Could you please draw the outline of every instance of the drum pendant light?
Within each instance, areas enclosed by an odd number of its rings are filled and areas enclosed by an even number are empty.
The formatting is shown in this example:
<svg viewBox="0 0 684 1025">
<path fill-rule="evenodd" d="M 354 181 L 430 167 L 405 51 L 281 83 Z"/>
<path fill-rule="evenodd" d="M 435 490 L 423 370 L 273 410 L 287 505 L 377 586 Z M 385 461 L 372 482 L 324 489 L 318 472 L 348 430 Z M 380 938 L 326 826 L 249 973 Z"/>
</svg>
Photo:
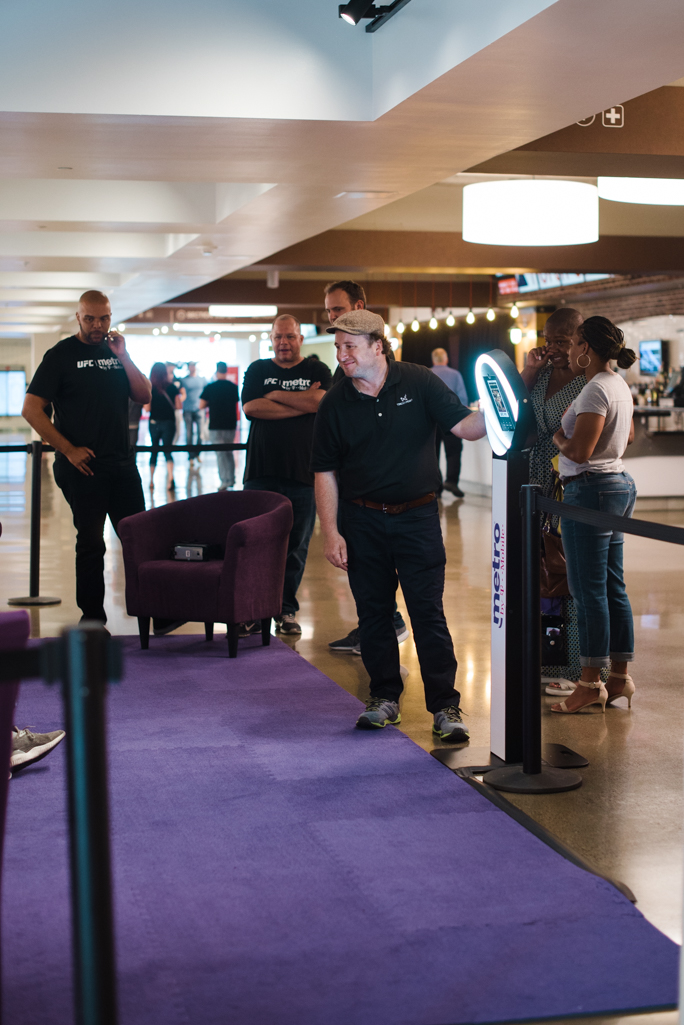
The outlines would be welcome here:
<svg viewBox="0 0 684 1025">
<path fill-rule="evenodd" d="M 599 236 L 599 214 L 598 191 L 595 186 L 579 182 L 552 180 L 531 180 L 524 179 L 484 182 L 468 185 L 463 188 L 463 221 L 462 236 L 464 241 L 481 244 L 508 246 L 558 246 L 585 244 L 597 241 Z"/>
<path fill-rule="evenodd" d="M 633 204 L 684 206 L 684 179 L 678 179 L 612 177 L 599 177 L 597 181 L 599 195 L 602 199 Z"/>
</svg>

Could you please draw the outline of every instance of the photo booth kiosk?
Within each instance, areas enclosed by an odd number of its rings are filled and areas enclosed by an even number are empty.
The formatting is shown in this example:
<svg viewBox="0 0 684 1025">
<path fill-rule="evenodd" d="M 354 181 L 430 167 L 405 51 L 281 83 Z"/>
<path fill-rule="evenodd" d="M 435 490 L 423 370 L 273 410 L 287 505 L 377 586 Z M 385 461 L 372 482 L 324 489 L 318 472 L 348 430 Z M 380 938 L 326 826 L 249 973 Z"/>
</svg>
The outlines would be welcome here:
<svg viewBox="0 0 684 1025">
<path fill-rule="evenodd" d="M 536 426 L 529 393 L 513 362 L 503 351 L 497 349 L 479 356 L 475 368 L 475 379 L 492 451 L 491 597 L 491 684 L 490 747 L 492 755 L 508 763 L 522 762 L 522 522 L 520 502 L 521 487 L 529 483 L 529 450 L 536 440 Z"/>
</svg>

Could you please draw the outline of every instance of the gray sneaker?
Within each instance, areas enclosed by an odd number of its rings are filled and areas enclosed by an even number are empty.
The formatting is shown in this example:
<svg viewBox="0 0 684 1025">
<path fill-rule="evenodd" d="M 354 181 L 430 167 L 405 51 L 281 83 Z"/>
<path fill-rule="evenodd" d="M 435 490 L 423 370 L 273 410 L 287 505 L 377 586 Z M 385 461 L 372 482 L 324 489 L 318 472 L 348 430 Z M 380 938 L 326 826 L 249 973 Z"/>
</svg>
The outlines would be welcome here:
<svg viewBox="0 0 684 1025">
<path fill-rule="evenodd" d="M 459 707 L 451 705 L 434 714 L 432 731 L 444 741 L 462 743 L 470 739 L 469 731 L 462 722 L 462 713 Z"/>
<path fill-rule="evenodd" d="M 42 734 L 34 733 L 27 729 L 18 729 L 14 727 L 12 734 L 12 745 L 10 763 L 11 770 L 15 771 L 41 760 L 61 742 L 65 735 L 63 730 Z"/>
<path fill-rule="evenodd" d="M 356 723 L 356 728 L 369 730 L 376 728 L 382 728 L 389 724 L 395 725 L 401 722 L 401 716 L 398 703 L 388 699 L 376 698 L 370 698 L 366 704 L 366 710 L 359 718 Z"/>
<path fill-rule="evenodd" d="M 301 627 L 297 622 L 294 614 L 290 613 L 291 614 L 284 614 L 280 617 L 277 617 L 275 621 L 276 625 L 276 632 L 292 635 L 301 635 L 302 632 Z"/>
</svg>

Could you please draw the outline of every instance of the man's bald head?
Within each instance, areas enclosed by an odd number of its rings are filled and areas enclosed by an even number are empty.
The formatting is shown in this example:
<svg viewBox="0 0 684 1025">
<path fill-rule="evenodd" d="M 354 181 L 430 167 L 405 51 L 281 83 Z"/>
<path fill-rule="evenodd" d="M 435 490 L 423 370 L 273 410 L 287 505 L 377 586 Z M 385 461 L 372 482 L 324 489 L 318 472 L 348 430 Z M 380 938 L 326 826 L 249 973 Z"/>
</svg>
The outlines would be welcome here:
<svg viewBox="0 0 684 1025">
<path fill-rule="evenodd" d="M 88 290 L 82 294 L 79 300 L 79 306 L 82 304 L 96 304 L 96 303 L 109 305 L 109 301 L 107 295 L 101 291 L 97 290 Z"/>
<path fill-rule="evenodd" d="M 96 290 L 88 290 L 80 296 L 76 317 L 80 329 L 78 335 L 79 339 L 86 344 L 95 345 L 102 344 L 110 329 L 111 323 L 111 308 L 108 298 L 103 292 Z"/>
<path fill-rule="evenodd" d="M 580 312 L 573 308 L 561 307 L 553 312 L 547 320 L 544 326 L 544 331 L 551 333 L 559 333 L 573 335 L 582 323 L 584 318 Z"/>
<path fill-rule="evenodd" d="M 432 351 L 431 356 L 432 364 L 435 366 L 444 366 L 448 365 L 448 361 L 449 359 L 448 354 L 444 348 L 437 348 Z"/>
</svg>

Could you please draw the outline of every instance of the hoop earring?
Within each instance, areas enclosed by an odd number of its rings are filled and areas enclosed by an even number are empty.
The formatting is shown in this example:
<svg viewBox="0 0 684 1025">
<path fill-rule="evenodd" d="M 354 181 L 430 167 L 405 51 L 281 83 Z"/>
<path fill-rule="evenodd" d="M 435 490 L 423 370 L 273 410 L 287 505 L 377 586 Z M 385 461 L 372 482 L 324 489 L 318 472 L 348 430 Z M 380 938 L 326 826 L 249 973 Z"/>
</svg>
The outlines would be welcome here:
<svg viewBox="0 0 684 1025">
<path fill-rule="evenodd" d="M 587 369 L 591 362 L 591 360 L 587 353 L 582 353 L 577 359 L 577 364 L 580 369 Z M 583 366 L 580 362 L 580 359 L 583 355 L 587 359 L 587 363 Z"/>
</svg>

